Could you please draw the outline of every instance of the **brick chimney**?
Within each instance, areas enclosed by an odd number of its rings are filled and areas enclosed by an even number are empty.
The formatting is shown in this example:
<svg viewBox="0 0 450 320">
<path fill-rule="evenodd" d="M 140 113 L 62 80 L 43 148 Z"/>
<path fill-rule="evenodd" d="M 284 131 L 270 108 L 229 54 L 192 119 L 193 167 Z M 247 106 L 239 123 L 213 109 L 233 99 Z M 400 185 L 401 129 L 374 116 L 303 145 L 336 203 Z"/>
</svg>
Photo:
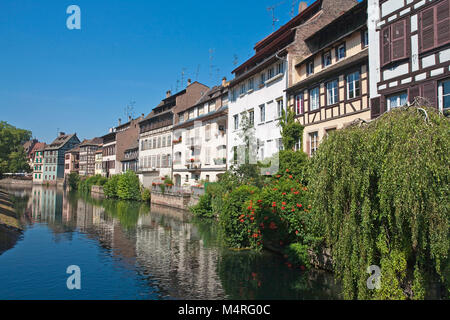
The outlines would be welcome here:
<svg viewBox="0 0 450 320">
<path fill-rule="evenodd" d="M 187 86 L 190 86 L 192 84 L 192 80 L 190 79 L 188 79 L 187 82 Z"/>
<path fill-rule="evenodd" d="M 171 90 L 168 90 L 166 93 L 166 98 L 169 98 L 171 95 Z"/>
<path fill-rule="evenodd" d="M 119 118 L 118 121 L 118 126 L 122 125 L 121 124 L 121 118 Z"/>
<path fill-rule="evenodd" d="M 222 86 L 225 87 L 227 82 L 227 78 L 225 77 L 223 77 L 222 82 Z"/>
<path fill-rule="evenodd" d="M 65 136 L 65 133 L 64 132 L 60 132 L 59 134 L 60 138 L 61 136 Z"/>
<path fill-rule="evenodd" d="M 308 6 L 307 2 L 301 1 L 299 4 L 299 10 L 298 12 L 299 14 L 305 10 Z"/>
</svg>

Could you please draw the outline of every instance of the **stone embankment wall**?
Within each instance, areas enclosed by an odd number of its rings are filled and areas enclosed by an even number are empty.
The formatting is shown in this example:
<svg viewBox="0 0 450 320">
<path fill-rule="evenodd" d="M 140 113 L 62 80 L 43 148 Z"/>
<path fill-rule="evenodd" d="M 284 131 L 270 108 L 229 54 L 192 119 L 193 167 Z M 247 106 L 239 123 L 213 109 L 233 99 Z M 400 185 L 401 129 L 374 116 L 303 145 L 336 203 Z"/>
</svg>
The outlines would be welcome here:
<svg viewBox="0 0 450 320">
<path fill-rule="evenodd" d="M 2 191 L 0 191 L 0 226 L 2 226 L 6 228 L 18 231 L 22 230 L 12 203 L 10 199 L 8 194 Z"/>
<path fill-rule="evenodd" d="M 33 181 L 31 180 L 24 180 L 7 178 L 5 179 L 0 180 L 0 186 L 8 187 L 9 186 L 19 186 L 30 187 L 33 185 Z"/>
<path fill-rule="evenodd" d="M 94 198 L 100 199 L 104 199 L 106 198 L 103 187 L 101 186 L 97 186 L 93 185 L 91 189 L 91 196 Z"/>
<path fill-rule="evenodd" d="M 176 193 L 165 193 L 152 191 L 151 196 L 151 203 L 153 204 L 165 206 L 183 210 L 188 210 L 190 206 L 191 206 L 197 203 L 195 197 L 190 194 Z"/>
</svg>

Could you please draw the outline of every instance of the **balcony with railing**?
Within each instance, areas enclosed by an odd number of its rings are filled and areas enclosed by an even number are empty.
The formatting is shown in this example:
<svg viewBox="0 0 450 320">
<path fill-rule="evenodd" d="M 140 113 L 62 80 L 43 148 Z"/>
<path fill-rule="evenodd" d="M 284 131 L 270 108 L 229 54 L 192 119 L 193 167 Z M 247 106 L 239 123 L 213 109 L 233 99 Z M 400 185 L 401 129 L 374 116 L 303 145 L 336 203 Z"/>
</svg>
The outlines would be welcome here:
<svg viewBox="0 0 450 320">
<path fill-rule="evenodd" d="M 191 159 L 185 163 L 185 165 L 188 171 L 197 171 L 201 170 L 202 165 L 199 159 L 195 159 L 193 158 Z"/>
</svg>

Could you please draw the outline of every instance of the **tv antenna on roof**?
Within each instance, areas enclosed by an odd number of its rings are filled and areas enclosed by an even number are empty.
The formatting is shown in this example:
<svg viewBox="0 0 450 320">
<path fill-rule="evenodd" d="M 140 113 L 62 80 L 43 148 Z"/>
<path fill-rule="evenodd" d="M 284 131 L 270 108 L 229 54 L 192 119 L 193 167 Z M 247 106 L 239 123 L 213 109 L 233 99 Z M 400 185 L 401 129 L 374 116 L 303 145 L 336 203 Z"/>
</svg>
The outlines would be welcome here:
<svg viewBox="0 0 450 320">
<path fill-rule="evenodd" d="M 273 6 L 267 8 L 268 11 L 272 13 L 272 23 L 273 31 L 275 31 L 276 23 L 277 22 L 279 22 L 279 18 L 278 20 L 275 16 L 275 9 L 283 4 L 284 4 L 285 1 L 283 1 Z"/>
<path fill-rule="evenodd" d="M 195 79 L 197 81 L 199 76 L 200 68 L 200 66 L 201 68 L 200 63 L 197 67 Z"/>
<path fill-rule="evenodd" d="M 125 111 L 126 119 L 129 119 L 131 116 L 133 119 L 134 115 L 134 107 L 136 103 L 135 101 L 130 101 L 128 105 L 126 106 Z"/>
<path fill-rule="evenodd" d="M 186 68 L 183 68 L 181 74 L 181 86 L 183 89 L 184 85 L 184 81 Z"/>
<path fill-rule="evenodd" d="M 298 0 L 293 0 L 292 2 L 292 6 L 290 14 L 291 19 L 295 17 L 296 15 L 296 9 Z"/>
<path fill-rule="evenodd" d="M 236 66 L 238 65 L 238 56 L 235 54 L 234 53 L 233 60 L 233 65 Z"/>
</svg>

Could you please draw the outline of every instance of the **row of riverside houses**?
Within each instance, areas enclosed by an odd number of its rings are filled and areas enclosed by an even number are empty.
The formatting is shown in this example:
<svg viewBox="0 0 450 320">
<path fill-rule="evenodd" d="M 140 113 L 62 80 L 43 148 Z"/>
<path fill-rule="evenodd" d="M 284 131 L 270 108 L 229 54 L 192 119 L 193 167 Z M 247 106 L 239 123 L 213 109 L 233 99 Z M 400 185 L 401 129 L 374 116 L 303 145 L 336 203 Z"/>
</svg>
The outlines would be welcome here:
<svg viewBox="0 0 450 320">
<path fill-rule="evenodd" d="M 99 140 L 73 144 L 66 156 L 66 173 L 75 172 L 86 175 L 97 174 L 109 176 L 131 170 L 137 172 L 144 186 L 149 187 L 166 176 L 172 178 L 176 186 L 194 186 L 202 181 L 214 181 L 235 163 L 237 148 L 243 144 L 241 132 L 244 117 L 253 126 L 257 143 L 257 156 L 259 161 L 272 156 L 283 149 L 279 124 L 284 109 L 295 111 L 296 120 L 305 127 L 304 135 L 295 148 L 313 156 L 323 138 L 331 131 L 340 129 L 358 119 L 369 121 L 394 108 L 413 101 L 418 96 L 426 98 L 436 109 L 448 115 L 450 104 L 450 0 L 318 0 L 311 4 L 300 3 L 298 15 L 254 46 L 254 55 L 234 70 L 234 79 L 228 82 L 224 79 L 221 85 L 210 88 L 200 83 L 188 81 L 186 88 L 174 94 L 168 90 L 165 98 L 147 115 L 117 126 Z M 59 174 L 50 174 L 44 165 L 42 181 L 49 181 L 54 176 L 60 178 Z M 51 150 L 51 145 L 44 148 L 44 162 L 47 166 L 47 149 Z"/>
</svg>

